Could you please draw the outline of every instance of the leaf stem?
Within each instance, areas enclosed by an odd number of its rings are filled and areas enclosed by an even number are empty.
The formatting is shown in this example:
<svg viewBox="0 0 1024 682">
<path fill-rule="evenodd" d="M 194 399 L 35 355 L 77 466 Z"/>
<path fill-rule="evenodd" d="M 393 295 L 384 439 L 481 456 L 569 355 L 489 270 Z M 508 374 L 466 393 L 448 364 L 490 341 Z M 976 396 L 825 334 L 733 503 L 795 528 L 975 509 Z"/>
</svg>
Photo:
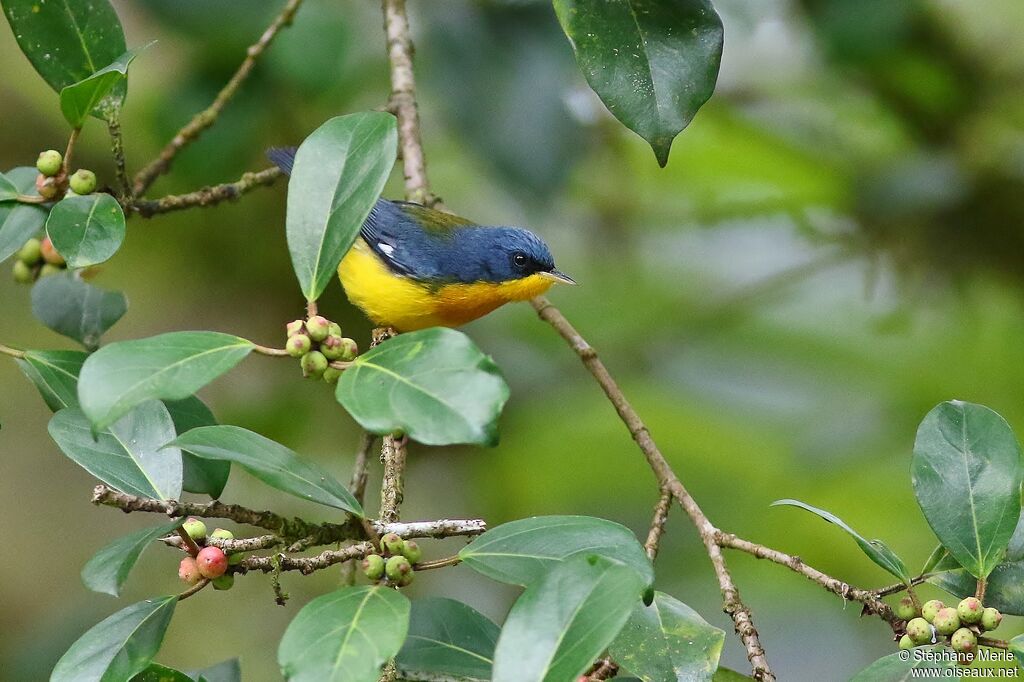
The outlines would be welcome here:
<svg viewBox="0 0 1024 682">
<path fill-rule="evenodd" d="M 9 356 L 20 359 L 24 359 L 26 356 L 26 352 L 1 344 L 0 345 L 0 354 L 8 355 Z"/>
<path fill-rule="evenodd" d="M 65 178 L 69 175 L 69 171 L 71 162 L 75 148 L 76 143 L 81 131 L 81 127 L 78 127 L 73 129 L 69 136 L 65 154 L 64 155 L 61 173 Z"/>
<path fill-rule="evenodd" d="M 194 540 L 180 525 L 175 531 L 181 540 L 183 546 L 186 550 L 193 558 L 197 556 L 200 550 L 200 548 Z"/>
<path fill-rule="evenodd" d="M 431 561 L 426 561 L 415 564 L 414 569 L 417 571 L 426 570 L 430 570 L 457 565 L 462 562 L 458 555 L 454 555 L 448 557 Z"/>
<path fill-rule="evenodd" d="M 986 593 L 987 585 L 987 580 L 984 578 L 980 578 L 977 580 L 975 596 L 978 600 L 983 602 Z"/>
<path fill-rule="evenodd" d="M 52 200 L 38 195 L 30 195 L 18 194 L 15 200 L 20 203 L 31 204 L 42 204 Z"/>
<path fill-rule="evenodd" d="M 253 343 L 252 346 L 253 351 L 259 354 L 271 357 L 290 357 L 287 350 L 268 347 Z"/>
</svg>

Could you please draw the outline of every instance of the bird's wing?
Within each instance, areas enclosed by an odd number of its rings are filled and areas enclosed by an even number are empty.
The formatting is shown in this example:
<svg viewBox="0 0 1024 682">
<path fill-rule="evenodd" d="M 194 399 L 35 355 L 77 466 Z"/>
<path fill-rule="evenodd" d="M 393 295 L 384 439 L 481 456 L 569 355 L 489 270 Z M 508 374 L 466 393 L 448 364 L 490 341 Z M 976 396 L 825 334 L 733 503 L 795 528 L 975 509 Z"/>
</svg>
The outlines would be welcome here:
<svg viewBox="0 0 1024 682">
<path fill-rule="evenodd" d="M 450 240 L 459 228 L 474 225 L 471 221 L 410 202 L 401 202 L 379 199 L 361 229 L 361 236 L 375 253 L 384 261 L 393 272 L 419 280 L 430 281 L 444 281 L 451 278 L 446 271 L 451 249 Z"/>
</svg>

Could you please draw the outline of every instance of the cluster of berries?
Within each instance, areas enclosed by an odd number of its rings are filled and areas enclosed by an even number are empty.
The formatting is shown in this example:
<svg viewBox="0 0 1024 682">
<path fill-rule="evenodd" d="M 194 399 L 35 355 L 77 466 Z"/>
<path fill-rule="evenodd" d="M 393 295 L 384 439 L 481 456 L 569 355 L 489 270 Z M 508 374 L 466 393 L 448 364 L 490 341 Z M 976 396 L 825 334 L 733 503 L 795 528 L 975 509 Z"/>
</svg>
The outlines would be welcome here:
<svg viewBox="0 0 1024 682">
<path fill-rule="evenodd" d="M 47 200 L 55 199 L 65 194 L 68 189 L 78 195 L 88 195 L 95 191 L 97 184 L 97 177 L 91 170 L 81 169 L 75 171 L 69 178 L 66 174 L 63 157 L 60 152 L 52 149 L 40 153 L 35 166 L 40 173 L 36 180 L 36 189 L 40 196 Z"/>
<path fill-rule="evenodd" d="M 183 530 L 202 548 L 195 557 L 189 556 L 180 561 L 178 576 L 189 585 L 194 585 L 204 578 L 210 580 L 216 590 L 228 590 L 234 585 L 234 575 L 227 573 L 228 567 L 242 559 L 242 554 L 235 554 L 230 557 L 220 548 L 212 545 L 202 546 L 207 538 L 207 528 L 201 520 L 191 517 L 182 525 Z M 231 531 L 217 528 L 208 537 L 230 541 L 234 536 Z"/>
<path fill-rule="evenodd" d="M 358 354 L 358 347 L 354 339 L 342 337 L 340 325 L 315 314 L 306 320 L 296 320 L 287 324 L 286 328 L 287 334 L 286 351 L 293 357 L 301 359 L 302 372 L 305 377 L 321 378 L 330 385 L 336 383 L 342 371 L 328 365 L 332 361 L 352 361 Z"/>
<path fill-rule="evenodd" d="M 384 555 L 372 554 L 366 556 L 362 562 L 362 569 L 367 578 L 373 581 L 379 581 L 386 578 L 387 582 L 398 587 L 403 587 L 408 585 L 412 582 L 414 575 L 413 565 L 419 562 L 422 558 L 422 551 L 415 541 L 406 541 L 393 532 L 381 536 L 380 545 Z"/>
<path fill-rule="evenodd" d="M 26 284 L 32 283 L 39 278 L 62 272 L 66 267 L 65 259 L 57 252 L 49 238 L 45 236 L 43 239 L 31 238 L 21 247 L 14 262 L 13 271 L 14 280 L 19 283 Z"/>
<path fill-rule="evenodd" d="M 900 649 L 909 649 L 918 645 L 933 644 L 945 637 L 954 650 L 964 655 L 964 660 L 968 662 L 973 659 L 978 643 L 978 636 L 984 632 L 996 629 L 1001 623 L 1002 615 L 997 609 L 983 606 L 982 602 L 975 597 L 968 597 L 959 602 L 956 607 L 947 607 L 941 600 L 931 600 L 925 603 L 919 612 L 911 597 L 904 597 L 895 608 L 896 616 L 906 621 L 906 634 L 899 640 Z"/>
</svg>

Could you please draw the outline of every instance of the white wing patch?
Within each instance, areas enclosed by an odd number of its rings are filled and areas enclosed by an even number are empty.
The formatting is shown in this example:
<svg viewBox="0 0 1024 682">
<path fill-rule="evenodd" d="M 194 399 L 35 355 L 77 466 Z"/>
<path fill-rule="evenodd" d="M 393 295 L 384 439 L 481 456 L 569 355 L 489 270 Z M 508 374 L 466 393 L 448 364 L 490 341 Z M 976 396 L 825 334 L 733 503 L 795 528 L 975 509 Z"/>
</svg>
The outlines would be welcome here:
<svg viewBox="0 0 1024 682">
<path fill-rule="evenodd" d="M 384 242 L 378 242 L 377 248 L 386 255 L 390 257 L 394 251 L 394 246 L 391 245 Z"/>
</svg>

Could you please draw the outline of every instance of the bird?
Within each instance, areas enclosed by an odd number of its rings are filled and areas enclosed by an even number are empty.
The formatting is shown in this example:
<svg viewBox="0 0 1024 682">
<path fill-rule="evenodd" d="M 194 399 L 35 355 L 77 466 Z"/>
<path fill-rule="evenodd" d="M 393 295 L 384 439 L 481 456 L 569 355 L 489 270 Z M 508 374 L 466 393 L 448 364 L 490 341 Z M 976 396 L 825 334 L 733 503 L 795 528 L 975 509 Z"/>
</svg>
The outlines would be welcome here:
<svg viewBox="0 0 1024 682">
<path fill-rule="evenodd" d="M 481 225 L 467 219 L 412 202 L 391 200 L 379 197 L 365 221 L 353 245 L 340 262 L 337 272 L 349 300 L 379 327 L 389 327 L 403 333 L 433 327 L 458 327 L 477 319 L 510 302 L 528 300 L 542 294 L 556 283 L 576 285 L 573 279 L 556 268 L 550 251 L 543 239 L 523 227 Z M 293 146 L 268 149 L 266 156 L 286 174 L 291 173 L 296 151 Z"/>
</svg>

